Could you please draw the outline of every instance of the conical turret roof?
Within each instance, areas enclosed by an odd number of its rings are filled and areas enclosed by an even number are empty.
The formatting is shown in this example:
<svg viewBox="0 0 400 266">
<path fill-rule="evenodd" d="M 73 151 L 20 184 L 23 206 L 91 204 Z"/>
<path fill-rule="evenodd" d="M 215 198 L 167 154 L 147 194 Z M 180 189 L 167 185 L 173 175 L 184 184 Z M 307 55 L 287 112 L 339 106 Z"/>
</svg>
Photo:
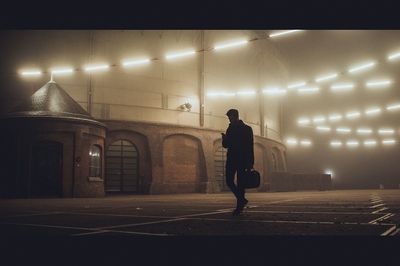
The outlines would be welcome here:
<svg viewBox="0 0 400 266">
<path fill-rule="evenodd" d="M 8 118 L 15 117 L 44 117 L 60 119 L 69 119 L 85 121 L 103 125 L 97 121 L 86 111 L 54 81 L 50 81 L 38 90 L 28 99 L 5 116 Z"/>
</svg>

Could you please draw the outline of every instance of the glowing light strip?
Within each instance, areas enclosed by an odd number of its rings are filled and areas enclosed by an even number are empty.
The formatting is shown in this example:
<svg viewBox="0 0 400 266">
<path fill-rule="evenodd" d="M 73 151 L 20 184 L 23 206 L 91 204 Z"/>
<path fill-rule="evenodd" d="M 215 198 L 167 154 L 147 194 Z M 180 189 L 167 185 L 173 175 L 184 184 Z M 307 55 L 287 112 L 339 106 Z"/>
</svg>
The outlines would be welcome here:
<svg viewBox="0 0 400 266">
<path fill-rule="evenodd" d="M 145 64 L 150 62 L 150 59 L 140 59 L 142 60 L 137 60 L 125 61 L 122 63 L 124 67 L 132 66 L 136 65 Z"/>
<path fill-rule="evenodd" d="M 331 129 L 330 127 L 318 126 L 315 128 L 320 131 L 328 132 L 332 130 Z"/>
<path fill-rule="evenodd" d="M 353 118 L 360 117 L 361 113 L 357 111 L 353 112 L 350 112 L 346 114 L 346 118 L 352 119 Z"/>
<path fill-rule="evenodd" d="M 301 145 L 306 146 L 310 146 L 312 144 L 310 140 L 302 140 L 300 143 Z"/>
<path fill-rule="evenodd" d="M 388 60 L 391 61 L 395 60 L 396 59 L 400 58 L 400 52 L 398 52 L 393 54 L 392 54 L 388 56 Z"/>
<path fill-rule="evenodd" d="M 105 70 L 109 68 L 109 65 L 92 65 L 94 66 L 89 66 L 85 67 L 85 69 L 83 70 L 88 71 L 104 70 Z"/>
<path fill-rule="evenodd" d="M 358 146 L 359 144 L 359 142 L 357 141 L 347 141 L 346 144 L 348 146 Z"/>
<path fill-rule="evenodd" d="M 349 73 L 354 73 L 359 71 L 364 70 L 371 67 L 375 66 L 376 63 L 374 62 L 370 62 L 359 66 L 354 67 L 348 70 Z"/>
<path fill-rule="evenodd" d="M 233 43 L 222 44 L 214 46 L 215 51 L 216 50 L 219 50 L 227 48 L 236 47 L 236 46 L 240 46 L 244 45 L 248 43 L 248 40 L 239 40 L 241 41 L 231 42 Z"/>
<path fill-rule="evenodd" d="M 310 119 L 306 118 L 302 118 L 304 119 L 299 119 L 298 122 L 298 124 L 305 125 L 310 124 Z"/>
<path fill-rule="evenodd" d="M 330 144 L 331 146 L 336 147 L 342 146 L 342 142 L 340 141 L 331 141 Z"/>
<path fill-rule="evenodd" d="M 345 91 L 350 90 L 354 88 L 354 84 L 350 84 L 351 83 L 347 84 L 340 84 L 332 85 L 331 88 L 332 91 Z"/>
<path fill-rule="evenodd" d="M 319 88 L 317 87 L 313 87 L 315 88 L 304 88 L 296 90 L 299 92 L 297 93 L 312 93 L 319 92 Z"/>
<path fill-rule="evenodd" d="M 362 134 L 372 134 L 373 131 L 370 129 L 357 129 L 357 133 Z"/>
<path fill-rule="evenodd" d="M 390 85 L 391 83 L 391 81 L 389 80 L 384 80 L 382 81 L 371 81 L 366 83 L 366 86 L 369 87 L 379 87 L 387 85 Z"/>
<path fill-rule="evenodd" d="M 289 89 L 305 86 L 306 84 L 306 82 L 302 82 L 304 81 L 301 82 L 293 83 L 287 86 L 288 90 Z"/>
<path fill-rule="evenodd" d="M 394 130 L 392 129 L 380 129 L 379 128 L 378 133 L 382 135 L 390 134 L 394 134 Z"/>
<path fill-rule="evenodd" d="M 373 108 L 366 110 L 365 113 L 366 114 L 368 115 L 380 113 L 381 112 L 381 108 Z"/>
<path fill-rule="evenodd" d="M 268 36 L 271 38 L 279 36 L 288 34 L 301 31 L 302 30 L 287 30 L 289 31 L 284 31 L 276 33 L 273 33 Z"/>
<path fill-rule="evenodd" d="M 64 69 L 55 69 L 51 70 L 51 73 L 54 74 L 69 74 L 73 72 L 74 70 L 71 68 L 66 68 Z"/>
<path fill-rule="evenodd" d="M 39 70 L 33 70 L 31 71 L 23 71 L 22 70 L 21 75 L 26 76 L 35 76 L 42 75 L 42 72 Z"/>
<path fill-rule="evenodd" d="M 188 56 L 193 55 L 197 52 L 193 50 L 191 50 L 189 51 L 177 53 L 171 53 L 166 55 L 165 57 L 167 60 L 176 58 Z"/>
<path fill-rule="evenodd" d="M 392 110 L 395 110 L 400 109 L 400 104 L 392 104 L 394 105 L 390 105 L 385 108 L 390 111 Z"/>
<path fill-rule="evenodd" d="M 329 120 L 332 121 L 338 121 L 342 119 L 342 115 L 331 115 L 330 117 L 329 115 Z"/>
<path fill-rule="evenodd" d="M 321 116 L 313 118 L 313 122 L 316 123 L 318 123 L 326 121 L 325 117 Z"/>
<path fill-rule="evenodd" d="M 263 93 L 270 95 L 284 95 L 288 92 L 287 91 L 286 89 L 267 89 L 263 90 Z"/>
<path fill-rule="evenodd" d="M 339 75 L 336 73 L 332 74 L 326 75 L 325 76 L 317 77 L 315 80 L 315 82 L 320 82 L 336 78 Z"/>
<path fill-rule="evenodd" d="M 350 133 L 351 131 L 351 129 L 349 128 L 338 128 L 337 127 L 336 132 L 343 133 Z"/>
<path fill-rule="evenodd" d="M 369 146 L 375 146 L 377 143 L 377 141 L 373 140 L 366 140 L 365 142 L 364 140 L 364 145 Z"/>
<path fill-rule="evenodd" d="M 292 139 L 288 139 L 287 138 L 286 143 L 292 145 L 297 145 L 298 143 L 299 142 L 295 139 L 291 138 Z"/>
<path fill-rule="evenodd" d="M 396 143 L 396 140 L 392 139 L 384 139 L 386 140 L 382 140 L 382 144 L 385 145 L 391 145 Z"/>
</svg>

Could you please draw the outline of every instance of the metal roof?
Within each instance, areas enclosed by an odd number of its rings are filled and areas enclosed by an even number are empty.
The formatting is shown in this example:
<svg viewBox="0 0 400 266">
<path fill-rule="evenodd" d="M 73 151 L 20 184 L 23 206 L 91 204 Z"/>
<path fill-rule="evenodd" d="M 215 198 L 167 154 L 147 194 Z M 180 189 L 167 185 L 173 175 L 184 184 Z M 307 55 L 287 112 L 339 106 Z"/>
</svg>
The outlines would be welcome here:
<svg viewBox="0 0 400 266">
<path fill-rule="evenodd" d="M 38 117 L 58 119 L 76 120 L 80 120 L 80 122 L 86 122 L 98 124 L 104 126 L 103 124 L 97 121 L 86 111 L 54 81 L 50 81 L 38 90 L 29 98 L 6 115 L 4 118 L 25 117 Z"/>
</svg>

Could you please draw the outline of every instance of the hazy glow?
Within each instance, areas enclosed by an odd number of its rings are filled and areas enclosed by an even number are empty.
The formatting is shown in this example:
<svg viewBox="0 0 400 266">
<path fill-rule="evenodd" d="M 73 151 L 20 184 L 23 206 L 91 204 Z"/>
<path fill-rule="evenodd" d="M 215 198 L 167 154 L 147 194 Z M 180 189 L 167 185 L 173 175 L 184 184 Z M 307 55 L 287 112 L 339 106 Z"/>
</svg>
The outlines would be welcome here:
<svg viewBox="0 0 400 266">
<path fill-rule="evenodd" d="M 392 129 L 379 129 L 378 131 L 380 135 L 387 135 L 394 134 L 394 130 Z"/>
<path fill-rule="evenodd" d="M 310 122 L 310 119 L 306 118 L 301 118 L 296 122 L 301 125 L 306 125 L 310 124 L 311 120 Z"/>
<path fill-rule="evenodd" d="M 298 141 L 297 140 L 293 138 L 290 138 L 286 140 L 286 143 L 289 145 L 297 145 L 298 143 Z"/>
<path fill-rule="evenodd" d="M 296 88 L 301 87 L 306 85 L 306 82 L 302 81 L 303 82 L 299 82 L 293 83 L 287 86 L 288 89 Z"/>
<path fill-rule="evenodd" d="M 227 96 L 225 97 L 235 96 L 236 94 L 237 93 L 221 92 L 210 92 L 206 94 L 208 95 L 207 96 L 213 97 L 218 96 Z"/>
<path fill-rule="evenodd" d="M 361 71 L 372 67 L 375 66 L 376 63 L 374 62 L 370 62 L 365 64 L 364 64 L 353 67 L 348 70 L 349 73 L 353 73 Z"/>
<path fill-rule="evenodd" d="M 91 65 L 86 67 L 85 66 L 84 70 L 87 71 L 105 70 L 109 68 L 109 65 Z"/>
<path fill-rule="evenodd" d="M 362 135 L 368 134 L 372 134 L 373 130 L 372 132 L 372 129 L 363 128 L 359 128 L 358 130 L 357 128 L 357 133 L 360 134 L 364 134 Z"/>
<path fill-rule="evenodd" d="M 330 115 L 329 118 L 330 121 L 340 121 L 342 119 L 342 115 L 338 114 L 332 114 L 334 115 Z"/>
<path fill-rule="evenodd" d="M 270 95 L 284 95 L 288 92 L 287 91 L 286 89 L 282 89 L 275 88 L 271 89 L 267 89 L 263 90 L 263 93 Z"/>
<path fill-rule="evenodd" d="M 239 41 L 231 42 L 229 43 L 221 44 L 214 46 L 214 49 L 217 50 L 228 48 L 239 46 L 241 46 L 246 44 L 249 42 L 246 40 L 241 40 Z"/>
<path fill-rule="evenodd" d="M 400 58 L 400 52 L 396 52 L 396 53 L 391 54 L 388 56 L 388 60 L 391 61 L 395 60 L 396 59 Z"/>
<path fill-rule="evenodd" d="M 286 30 L 288 31 L 283 31 L 275 33 L 270 34 L 269 37 L 271 38 L 280 36 L 290 34 L 292 33 L 302 31 L 300 30 Z"/>
<path fill-rule="evenodd" d="M 380 81 L 370 81 L 366 83 L 366 86 L 370 88 L 380 87 L 384 87 L 391 84 L 391 81 L 389 80 L 384 80 Z"/>
<path fill-rule="evenodd" d="M 73 72 L 73 69 L 71 68 L 54 68 L 56 69 L 52 69 L 51 72 L 53 74 L 69 74 Z"/>
<path fill-rule="evenodd" d="M 235 94 L 240 95 L 255 95 L 256 93 L 256 91 L 251 90 L 248 90 L 244 91 L 239 91 Z"/>
<path fill-rule="evenodd" d="M 354 140 L 349 140 L 351 141 L 347 141 L 346 144 L 346 145 L 350 147 L 354 147 L 359 146 L 359 142 Z"/>
<path fill-rule="evenodd" d="M 396 140 L 392 139 L 384 139 L 386 140 L 382 140 L 382 144 L 385 145 L 392 145 L 396 144 Z"/>
<path fill-rule="evenodd" d="M 316 129 L 320 131 L 327 132 L 331 131 L 331 128 L 329 127 L 321 126 L 317 126 Z"/>
<path fill-rule="evenodd" d="M 324 172 L 326 174 L 331 175 L 332 179 L 333 177 L 333 171 L 330 169 L 325 169 Z"/>
<path fill-rule="evenodd" d="M 400 103 L 398 104 L 393 104 L 386 107 L 387 110 L 392 111 L 390 110 L 395 110 L 400 109 Z"/>
<path fill-rule="evenodd" d="M 318 117 L 314 117 L 313 120 L 314 123 L 318 123 L 325 122 L 326 121 L 325 117 L 321 116 L 316 116 Z"/>
<path fill-rule="evenodd" d="M 367 146 L 376 146 L 377 142 L 374 140 L 366 140 L 365 142 L 364 140 L 364 145 Z"/>
<path fill-rule="evenodd" d="M 311 144 L 312 144 L 310 140 L 303 140 L 299 143 L 303 146 L 311 146 Z"/>
<path fill-rule="evenodd" d="M 337 127 L 336 132 L 341 133 L 350 133 L 351 131 L 351 129 L 350 128 L 340 127 L 341 128 L 338 128 Z"/>
<path fill-rule="evenodd" d="M 140 60 L 135 60 L 125 61 L 121 64 L 123 64 L 123 66 L 127 67 L 136 65 L 145 64 L 150 62 L 150 59 L 142 59 Z"/>
<path fill-rule="evenodd" d="M 330 74 L 323 76 L 317 77 L 315 80 L 315 82 L 320 82 L 336 78 L 339 75 L 336 73 L 332 73 L 334 74 Z"/>
<path fill-rule="evenodd" d="M 367 115 L 372 115 L 377 114 L 381 112 L 381 108 L 371 108 L 365 111 L 366 116 Z"/>
<path fill-rule="evenodd" d="M 348 91 L 353 89 L 354 88 L 354 84 L 350 83 L 345 83 L 347 84 L 335 84 L 331 86 L 331 90 L 334 91 Z"/>
<path fill-rule="evenodd" d="M 315 88 L 303 88 L 296 90 L 300 93 L 314 93 L 319 92 L 319 88 L 317 87 L 313 87 Z"/>
<path fill-rule="evenodd" d="M 190 56 L 195 54 L 197 52 L 193 50 L 190 50 L 190 51 L 175 53 L 171 53 L 166 55 L 165 57 L 167 60 L 181 57 Z"/>
<path fill-rule="evenodd" d="M 352 119 L 355 118 L 360 117 L 361 113 L 360 115 L 360 112 L 356 111 L 352 112 L 350 112 L 346 114 L 346 118 Z"/>
<path fill-rule="evenodd" d="M 42 75 L 42 72 L 39 70 L 32 70 L 30 71 L 23 71 L 22 70 L 21 75 L 26 76 L 37 76 Z"/>
<path fill-rule="evenodd" d="M 331 141 L 330 144 L 332 147 L 341 147 L 342 146 L 342 142 L 340 141 Z"/>
</svg>

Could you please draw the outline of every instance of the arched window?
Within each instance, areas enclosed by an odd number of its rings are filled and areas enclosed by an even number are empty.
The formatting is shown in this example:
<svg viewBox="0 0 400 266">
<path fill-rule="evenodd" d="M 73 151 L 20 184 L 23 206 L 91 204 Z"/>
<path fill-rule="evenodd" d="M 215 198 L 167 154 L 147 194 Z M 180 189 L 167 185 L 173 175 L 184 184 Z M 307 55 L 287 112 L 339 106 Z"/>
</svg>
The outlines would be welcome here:
<svg viewBox="0 0 400 266">
<path fill-rule="evenodd" d="M 276 151 L 272 151 L 272 169 L 273 171 L 277 171 L 278 170 L 277 167 L 277 156 L 275 152 Z"/>
<path fill-rule="evenodd" d="M 102 162 L 101 153 L 101 147 L 97 145 L 93 145 L 90 147 L 89 154 L 89 176 L 92 177 L 100 177 L 101 179 L 101 160 Z"/>
</svg>

